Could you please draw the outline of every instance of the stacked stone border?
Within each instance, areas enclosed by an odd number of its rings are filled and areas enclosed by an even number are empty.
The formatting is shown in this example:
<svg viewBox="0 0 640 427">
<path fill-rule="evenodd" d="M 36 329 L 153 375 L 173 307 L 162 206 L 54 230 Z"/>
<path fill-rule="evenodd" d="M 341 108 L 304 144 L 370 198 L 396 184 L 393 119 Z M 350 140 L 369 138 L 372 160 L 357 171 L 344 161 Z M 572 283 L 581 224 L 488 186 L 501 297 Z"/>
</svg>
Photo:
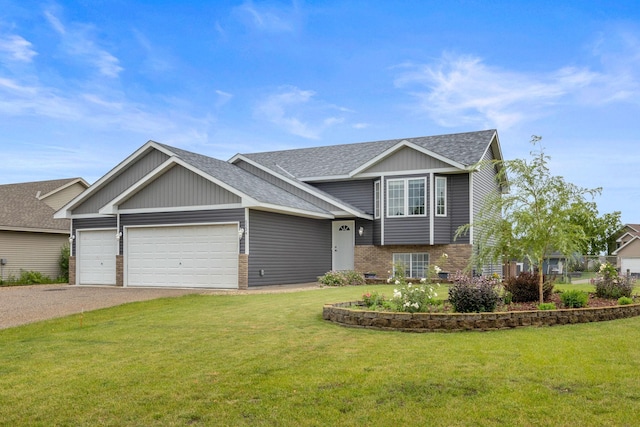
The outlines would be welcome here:
<svg viewBox="0 0 640 427">
<path fill-rule="evenodd" d="M 409 332 L 449 332 L 472 331 L 487 331 L 536 326 L 549 326 L 606 321 L 640 316 L 640 304 L 593 308 L 501 312 L 485 313 L 412 313 L 384 312 L 365 310 L 361 301 L 328 304 L 323 306 L 323 319 L 348 327 Z"/>
</svg>

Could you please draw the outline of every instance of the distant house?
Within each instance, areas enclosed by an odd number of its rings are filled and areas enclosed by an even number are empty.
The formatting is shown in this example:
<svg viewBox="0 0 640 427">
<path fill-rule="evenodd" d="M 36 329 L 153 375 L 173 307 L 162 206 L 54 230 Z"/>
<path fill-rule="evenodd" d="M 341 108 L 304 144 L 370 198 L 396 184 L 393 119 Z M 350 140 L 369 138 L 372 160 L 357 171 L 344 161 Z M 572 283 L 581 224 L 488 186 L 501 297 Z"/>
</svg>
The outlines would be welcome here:
<svg viewBox="0 0 640 427">
<path fill-rule="evenodd" d="M 57 218 L 71 218 L 73 234 L 71 282 L 84 285 L 103 284 L 126 286 L 149 286 L 239 288 L 316 281 L 317 277 L 332 269 L 374 272 L 385 278 L 394 265 L 404 264 L 408 276 L 419 277 L 446 252 L 449 258 L 443 268 L 452 272 L 466 267 L 474 249 L 473 232 L 454 241 L 457 227 L 472 222 L 488 192 L 501 191 L 494 168 L 476 168 L 477 161 L 503 159 L 496 130 L 236 155 L 227 162 L 152 141 L 146 143 L 55 214 Z M 486 272 L 500 272 L 500 264 L 484 266 Z"/>
<path fill-rule="evenodd" d="M 36 271 L 55 279 L 60 275 L 58 262 L 62 246 L 69 243 L 70 221 L 66 219 L 53 219 L 54 213 L 89 186 L 82 178 L 72 178 L 56 180 L 0 185 L 0 280 L 7 280 L 10 276 L 19 277 L 21 270 Z"/>
<path fill-rule="evenodd" d="M 616 240 L 617 249 L 611 254 L 617 256 L 617 266 L 620 270 L 621 274 L 626 274 L 628 270 L 631 273 L 636 275 L 640 274 L 640 224 L 625 224 L 621 231 L 618 233 L 619 237 Z"/>
</svg>

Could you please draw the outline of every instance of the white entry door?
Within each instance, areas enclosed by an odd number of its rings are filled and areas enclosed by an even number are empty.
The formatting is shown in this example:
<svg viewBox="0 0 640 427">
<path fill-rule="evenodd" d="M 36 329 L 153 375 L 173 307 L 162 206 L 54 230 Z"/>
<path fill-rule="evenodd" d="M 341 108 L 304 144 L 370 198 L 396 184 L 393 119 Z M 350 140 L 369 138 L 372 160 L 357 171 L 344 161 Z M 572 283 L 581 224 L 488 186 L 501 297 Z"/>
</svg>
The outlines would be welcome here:
<svg viewBox="0 0 640 427">
<path fill-rule="evenodd" d="M 107 230 L 78 230 L 77 247 L 77 265 L 78 279 L 77 283 L 80 285 L 116 285 L 116 250 L 118 242 L 116 238 L 116 228 Z"/>
<path fill-rule="evenodd" d="M 332 270 L 354 270 L 354 264 L 355 230 L 355 221 L 334 221 L 332 224 L 332 244 L 333 248 L 332 265 Z"/>
</svg>

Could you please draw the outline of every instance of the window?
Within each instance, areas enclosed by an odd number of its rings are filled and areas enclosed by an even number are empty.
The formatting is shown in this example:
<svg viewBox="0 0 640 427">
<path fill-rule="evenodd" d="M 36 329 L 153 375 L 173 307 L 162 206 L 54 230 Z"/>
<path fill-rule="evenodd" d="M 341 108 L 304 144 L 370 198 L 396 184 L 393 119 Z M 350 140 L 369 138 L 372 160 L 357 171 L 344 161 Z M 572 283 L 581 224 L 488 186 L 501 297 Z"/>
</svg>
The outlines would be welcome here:
<svg viewBox="0 0 640 427">
<path fill-rule="evenodd" d="M 395 179 L 387 181 L 387 216 L 424 216 L 426 211 L 425 206 L 425 178 L 418 178 L 416 179 Z"/>
<path fill-rule="evenodd" d="M 380 218 L 380 214 L 381 208 L 380 210 L 381 194 L 380 195 L 381 188 L 381 182 L 379 181 L 375 181 L 374 186 L 374 218 Z"/>
<path fill-rule="evenodd" d="M 396 269 L 400 268 L 404 268 L 404 273 L 405 277 L 416 278 L 422 278 L 426 276 L 429 264 L 429 253 L 393 253 L 393 275 L 399 274 Z"/>
<path fill-rule="evenodd" d="M 447 216 L 447 208 L 446 204 L 447 200 L 446 193 L 447 195 L 447 181 L 446 177 L 435 177 L 435 185 L 436 207 L 436 216 Z"/>
</svg>

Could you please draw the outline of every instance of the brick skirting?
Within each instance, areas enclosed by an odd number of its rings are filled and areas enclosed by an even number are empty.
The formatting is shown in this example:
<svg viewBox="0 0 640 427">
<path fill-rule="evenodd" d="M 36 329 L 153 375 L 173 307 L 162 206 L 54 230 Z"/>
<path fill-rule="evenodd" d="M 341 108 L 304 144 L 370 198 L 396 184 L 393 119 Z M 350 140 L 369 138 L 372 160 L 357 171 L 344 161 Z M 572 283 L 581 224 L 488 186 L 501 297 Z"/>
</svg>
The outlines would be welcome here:
<svg viewBox="0 0 640 427">
<path fill-rule="evenodd" d="M 323 319 L 349 327 L 410 332 L 449 332 L 472 331 L 486 331 L 533 326 L 551 326 L 569 324 L 597 322 L 640 316 L 640 304 L 634 304 L 608 307 L 571 309 L 524 311 L 518 312 L 472 313 L 416 313 L 382 312 L 351 308 L 356 306 L 360 306 L 361 302 L 346 302 L 325 305 L 323 309 Z"/>
</svg>

